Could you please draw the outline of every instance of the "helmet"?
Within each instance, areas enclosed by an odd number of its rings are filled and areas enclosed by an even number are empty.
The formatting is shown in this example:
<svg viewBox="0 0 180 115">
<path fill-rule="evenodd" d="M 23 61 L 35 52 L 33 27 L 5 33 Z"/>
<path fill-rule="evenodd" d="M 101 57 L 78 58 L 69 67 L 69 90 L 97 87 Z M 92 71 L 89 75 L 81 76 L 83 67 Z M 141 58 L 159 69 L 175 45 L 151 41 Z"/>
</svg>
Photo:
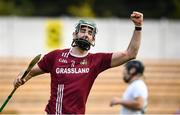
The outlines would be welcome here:
<svg viewBox="0 0 180 115">
<path fill-rule="evenodd" d="M 97 32 L 97 28 L 95 23 L 94 22 L 89 20 L 82 19 L 80 20 L 79 21 L 77 25 L 76 24 L 75 30 L 76 32 L 80 32 L 79 31 L 82 25 L 87 26 L 93 29 L 93 35 L 95 36 Z"/>
<path fill-rule="evenodd" d="M 71 46 L 74 47 L 78 46 L 80 49 L 88 51 L 90 48 L 92 45 L 94 48 L 95 44 L 94 42 L 93 44 L 88 41 L 84 39 L 80 38 L 76 37 L 78 38 L 73 39 Z M 97 32 L 97 28 L 95 23 L 91 21 L 87 20 L 79 20 L 79 21 L 75 28 L 75 32 L 79 33 L 78 32 L 80 31 L 81 27 L 82 26 L 86 26 L 92 28 L 92 34 L 94 38 Z"/>
<path fill-rule="evenodd" d="M 128 72 L 133 68 L 137 69 L 136 70 L 136 73 L 134 74 L 143 74 L 144 70 L 144 66 L 143 63 L 137 60 L 132 60 L 134 61 L 130 61 L 125 64 L 125 66 Z"/>
</svg>

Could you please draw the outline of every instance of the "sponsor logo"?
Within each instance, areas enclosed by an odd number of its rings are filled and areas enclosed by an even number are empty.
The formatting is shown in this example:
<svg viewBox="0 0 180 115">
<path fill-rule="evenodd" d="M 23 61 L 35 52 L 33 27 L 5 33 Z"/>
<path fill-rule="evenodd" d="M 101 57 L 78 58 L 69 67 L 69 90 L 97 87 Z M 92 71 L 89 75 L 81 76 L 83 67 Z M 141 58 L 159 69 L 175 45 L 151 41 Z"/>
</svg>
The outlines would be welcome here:
<svg viewBox="0 0 180 115">
<path fill-rule="evenodd" d="M 59 61 L 59 62 L 64 63 L 68 63 L 66 59 L 64 59 L 60 58 Z"/>
<path fill-rule="evenodd" d="M 56 68 L 56 74 L 76 74 L 85 73 L 89 73 L 89 68 Z"/>
<path fill-rule="evenodd" d="M 85 59 L 79 63 L 82 65 L 87 65 L 87 60 Z"/>
</svg>

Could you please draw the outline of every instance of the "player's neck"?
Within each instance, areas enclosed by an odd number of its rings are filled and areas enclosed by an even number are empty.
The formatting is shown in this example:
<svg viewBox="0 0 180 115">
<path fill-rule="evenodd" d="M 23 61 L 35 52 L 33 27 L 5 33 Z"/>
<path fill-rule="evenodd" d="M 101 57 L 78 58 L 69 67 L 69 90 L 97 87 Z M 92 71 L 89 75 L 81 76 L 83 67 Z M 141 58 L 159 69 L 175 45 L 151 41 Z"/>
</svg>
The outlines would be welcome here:
<svg viewBox="0 0 180 115">
<path fill-rule="evenodd" d="M 76 47 L 72 47 L 70 53 L 72 55 L 76 57 L 83 57 L 87 56 L 88 52 L 88 51 L 81 50 L 80 48 Z"/>
<path fill-rule="evenodd" d="M 135 81 L 140 79 L 139 78 L 138 76 L 134 76 L 130 81 L 129 84 L 130 84 Z"/>
</svg>

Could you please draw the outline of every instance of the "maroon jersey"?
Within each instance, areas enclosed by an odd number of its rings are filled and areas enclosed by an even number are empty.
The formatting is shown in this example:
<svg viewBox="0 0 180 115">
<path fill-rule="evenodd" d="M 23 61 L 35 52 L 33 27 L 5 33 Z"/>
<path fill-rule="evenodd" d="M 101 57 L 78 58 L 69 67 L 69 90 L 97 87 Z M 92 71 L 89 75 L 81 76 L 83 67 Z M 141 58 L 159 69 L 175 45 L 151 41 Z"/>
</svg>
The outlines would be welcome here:
<svg viewBox="0 0 180 115">
<path fill-rule="evenodd" d="M 87 99 L 91 88 L 94 82 L 94 81 L 99 73 L 109 68 L 110 68 L 112 53 L 98 53 L 94 54 L 90 53 L 87 56 L 83 57 L 78 57 L 72 56 L 69 52 L 70 49 L 66 49 L 62 50 L 56 50 L 51 52 L 47 54 L 42 58 L 38 64 L 39 67 L 44 71 L 51 74 L 51 95 L 45 111 L 49 114 L 84 114 L 85 112 L 85 108 Z"/>
</svg>

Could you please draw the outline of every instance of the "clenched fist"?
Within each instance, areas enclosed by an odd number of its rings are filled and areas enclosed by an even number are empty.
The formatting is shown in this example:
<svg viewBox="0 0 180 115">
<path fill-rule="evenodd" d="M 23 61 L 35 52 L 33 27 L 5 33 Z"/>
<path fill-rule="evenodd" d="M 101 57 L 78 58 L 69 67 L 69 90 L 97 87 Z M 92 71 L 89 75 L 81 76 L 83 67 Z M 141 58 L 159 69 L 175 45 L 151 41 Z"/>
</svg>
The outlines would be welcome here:
<svg viewBox="0 0 180 115">
<path fill-rule="evenodd" d="M 135 11 L 134 10 L 130 17 L 133 22 L 134 23 L 136 27 L 141 27 L 143 22 L 143 14 L 139 12 Z"/>
</svg>

